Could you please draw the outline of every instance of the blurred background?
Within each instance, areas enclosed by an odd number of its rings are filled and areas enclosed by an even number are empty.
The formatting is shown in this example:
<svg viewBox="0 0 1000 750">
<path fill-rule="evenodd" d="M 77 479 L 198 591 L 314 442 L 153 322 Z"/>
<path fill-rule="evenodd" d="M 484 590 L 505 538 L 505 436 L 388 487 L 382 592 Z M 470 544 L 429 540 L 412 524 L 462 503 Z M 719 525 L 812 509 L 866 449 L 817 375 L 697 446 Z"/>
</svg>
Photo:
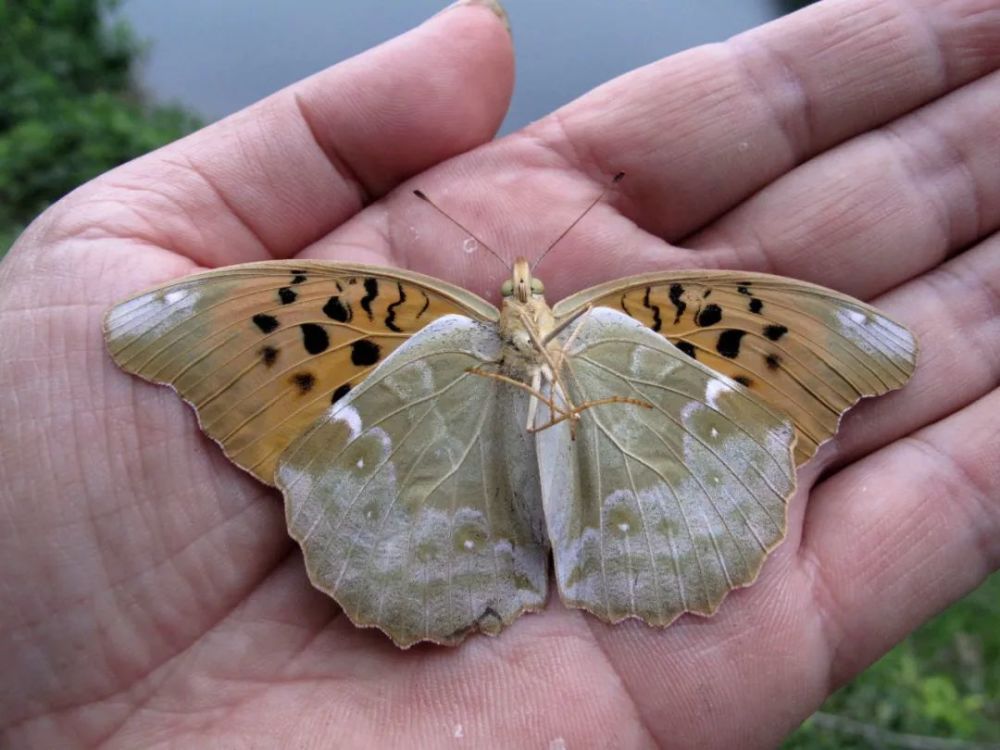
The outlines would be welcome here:
<svg viewBox="0 0 1000 750">
<path fill-rule="evenodd" d="M 373 3 L 308 0 L 280 4 L 258 0 L 0 0 L 0 256 L 33 217 L 62 195 L 96 175 L 238 109 L 287 84 L 407 30 L 441 8 L 442 2 L 420 0 Z M 947 748 L 1000 747 L 1000 713 L 1000 573 L 975 592 L 926 625 L 835 696 L 784 743 L 784 748 Z M 518 82 L 502 132 L 515 130 L 612 77 L 685 48 L 725 38 L 808 4 L 789 0 L 505 0 L 514 30 Z"/>
</svg>

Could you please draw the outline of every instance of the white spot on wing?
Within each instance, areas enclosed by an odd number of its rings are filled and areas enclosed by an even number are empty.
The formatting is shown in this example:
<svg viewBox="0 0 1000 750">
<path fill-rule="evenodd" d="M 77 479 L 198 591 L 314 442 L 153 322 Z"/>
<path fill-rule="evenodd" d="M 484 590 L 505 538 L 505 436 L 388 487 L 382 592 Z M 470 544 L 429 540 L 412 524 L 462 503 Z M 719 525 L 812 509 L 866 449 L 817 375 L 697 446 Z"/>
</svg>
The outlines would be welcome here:
<svg viewBox="0 0 1000 750">
<path fill-rule="evenodd" d="M 142 311 L 149 321 L 148 327 L 143 332 L 154 336 L 164 334 L 169 331 L 180 322 L 191 317 L 194 308 L 198 302 L 200 296 L 195 290 L 183 289 L 174 289 L 162 295 L 157 291 L 122 303 L 113 308 L 108 319 L 111 326 L 119 325 L 123 321 L 128 321 L 136 311 Z"/>
<path fill-rule="evenodd" d="M 708 405 L 714 408 L 718 408 L 717 399 L 720 393 L 726 392 L 730 388 L 721 380 L 713 378 L 706 382 L 705 400 Z"/>
<path fill-rule="evenodd" d="M 362 422 L 360 416 L 354 406 L 344 405 L 339 406 L 335 404 L 330 407 L 330 416 L 333 423 L 341 422 L 347 426 L 349 433 L 349 440 L 354 440 L 361 434 L 362 428 Z"/>
<path fill-rule="evenodd" d="M 874 346 L 870 338 L 871 332 L 875 321 L 861 312 L 851 309 L 839 309 L 837 313 L 837 321 L 840 327 L 840 333 L 867 354 L 873 355 L 878 353 L 878 348 Z"/>
</svg>

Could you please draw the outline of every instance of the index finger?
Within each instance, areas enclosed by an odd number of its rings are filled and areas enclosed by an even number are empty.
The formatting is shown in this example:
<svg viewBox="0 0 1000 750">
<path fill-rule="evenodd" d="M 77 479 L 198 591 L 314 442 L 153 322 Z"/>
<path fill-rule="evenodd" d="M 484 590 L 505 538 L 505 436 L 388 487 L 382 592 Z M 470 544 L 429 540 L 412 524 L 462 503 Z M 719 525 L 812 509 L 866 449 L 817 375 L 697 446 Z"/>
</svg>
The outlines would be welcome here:
<svg viewBox="0 0 1000 750">
<path fill-rule="evenodd" d="M 201 265 L 212 266 L 290 256 L 332 229 L 405 178 L 492 138 L 506 111 L 513 83 L 512 43 L 501 19 L 482 2 L 471 0 L 438 15 L 402 36 L 299 82 L 184 139 L 108 173 L 67 198 L 61 211 L 60 234 L 72 235 L 79 226 L 91 231 L 97 223 L 113 237 L 138 237 L 148 243 L 175 251 Z"/>
</svg>

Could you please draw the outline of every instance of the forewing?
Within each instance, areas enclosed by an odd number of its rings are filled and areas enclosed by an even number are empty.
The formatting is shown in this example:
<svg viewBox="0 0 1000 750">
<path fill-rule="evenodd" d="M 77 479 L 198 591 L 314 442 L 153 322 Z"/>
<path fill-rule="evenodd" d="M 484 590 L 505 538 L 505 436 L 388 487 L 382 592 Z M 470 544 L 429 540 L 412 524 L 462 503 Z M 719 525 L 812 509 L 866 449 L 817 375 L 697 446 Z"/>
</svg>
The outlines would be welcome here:
<svg viewBox="0 0 1000 750">
<path fill-rule="evenodd" d="M 727 271 L 701 271 L 631 277 L 585 290 L 558 303 L 553 313 L 563 319 L 589 304 L 620 310 L 667 338 L 696 360 L 744 384 L 756 395 L 790 415 L 798 431 L 797 460 L 800 464 L 815 454 L 816 448 L 835 433 L 842 413 L 862 397 L 879 395 L 903 386 L 914 371 L 917 346 L 912 333 L 871 306 L 828 289 L 783 277 Z"/>
<path fill-rule="evenodd" d="M 567 605 L 587 609 L 610 623 L 634 616 L 654 625 L 667 625 L 683 612 L 712 614 L 729 591 L 754 581 L 764 560 L 785 535 L 787 502 L 794 489 L 793 429 L 786 417 L 778 415 L 739 385 L 692 360 L 644 326 L 615 310 L 595 308 L 560 336 L 561 346 L 579 325 L 562 371 L 562 383 L 574 405 L 615 397 L 637 399 L 647 406 L 615 402 L 582 410 L 573 440 L 567 421 L 539 432 L 536 437 L 544 509 L 560 594 Z"/>
<path fill-rule="evenodd" d="M 335 401 L 359 383 L 386 356 L 417 331 L 444 314 L 459 313 L 483 320 L 496 320 L 497 309 L 464 290 L 418 274 L 378 267 L 302 261 L 276 261 L 242 265 L 190 276 L 146 292 L 113 307 L 105 318 L 105 335 L 110 354 L 121 368 L 153 382 L 170 385 L 195 408 L 203 431 L 221 445 L 229 459 L 267 484 L 272 484 L 276 460 L 283 450 Z"/>
<path fill-rule="evenodd" d="M 403 648 L 422 640 L 454 645 L 476 629 L 493 635 L 524 612 L 544 606 L 547 583 L 547 546 L 543 535 L 537 471 L 531 436 L 524 431 L 527 396 L 521 391 L 468 371 L 499 360 L 500 344 L 496 326 L 450 315 L 430 325 L 390 356 L 376 372 L 336 405 L 288 450 L 279 463 L 276 480 L 285 497 L 289 532 L 301 544 L 313 585 L 333 596 L 356 625 L 379 627 Z"/>
</svg>

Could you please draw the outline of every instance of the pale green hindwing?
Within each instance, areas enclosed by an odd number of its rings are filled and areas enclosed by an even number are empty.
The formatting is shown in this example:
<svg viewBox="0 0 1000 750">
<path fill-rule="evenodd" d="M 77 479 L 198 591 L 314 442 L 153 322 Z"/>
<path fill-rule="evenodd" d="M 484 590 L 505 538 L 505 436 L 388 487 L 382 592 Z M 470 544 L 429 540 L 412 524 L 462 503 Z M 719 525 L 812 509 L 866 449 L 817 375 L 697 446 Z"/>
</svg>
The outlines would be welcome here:
<svg viewBox="0 0 1000 750">
<path fill-rule="evenodd" d="M 380 627 L 402 648 L 423 640 L 454 645 L 476 629 L 493 635 L 524 612 L 543 608 L 546 599 L 548 549 L 544 537 L 533 438 L 524 431 L 528 394 L 468 371 L 499 360 L 501 347 L 496 325 L 450 314 L 428 325 L 393 353 L 362 384 L 335 405 L 281 457 L 275 481 L 285 496 L 289 532 L 301 544 L 312 583 L 335 599 L 356 625 Z"/>
<path fill-rule="evenodd" d="M 655 625 L 667 625 L 683 612 L 712 614 L 730 590 L 753 583 L 767 554 L 785 537 L 787 502 L 795 488 L 794 431 L 788 419 L 770 410 L 739 384 L 702 366 L 643 325 L 611 308 L 596 308 L 582 317 L 562 371 L 563 383 L 573 404 L 609 397 L 629 397 L 647 403 L 651 408 L 618 402 L 583 410 L 572 440 L 567 421 L 537 433 L 536 442 L 545 517 L 553 552 L 558 588 L 565 604 L 588 610 L 611 623 L 633 616 Z M 558 337 L 564 346 L 575 325 Z"/>
</svg>

